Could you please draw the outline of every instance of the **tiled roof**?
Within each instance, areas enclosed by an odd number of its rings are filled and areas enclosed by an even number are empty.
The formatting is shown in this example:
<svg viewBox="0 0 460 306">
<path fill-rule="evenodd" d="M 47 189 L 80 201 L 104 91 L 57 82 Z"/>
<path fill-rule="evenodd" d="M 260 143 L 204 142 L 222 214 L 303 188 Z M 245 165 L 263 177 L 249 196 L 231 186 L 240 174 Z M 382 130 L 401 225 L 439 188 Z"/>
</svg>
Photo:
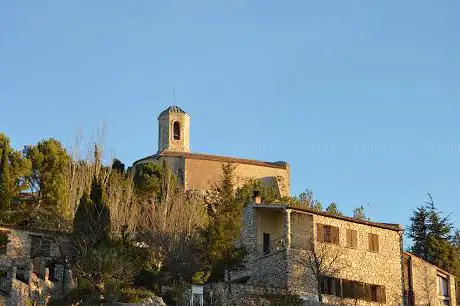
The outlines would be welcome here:
<svg viewBox="0 0 460 306">
<path fill-rule="evenodd" d="M 185 111 L 178 106 L 174 105 L 173 105 L 171 106 L 170 106 L 159 114 L 158 118 L 159 118 L 169 113 L 179 113 L 188 114 Z"/>
<path fill-rule="evenodd" d="M 287 169 L 289 165 L 285 162 L 281 161 L 274 162 L 270 162 L 255 160 L 238 158 L 206 154 L 196 153 L 181 152 L 163 151 L 161 153 L 146 157 L 133 163 L 135 164 L 139 162 L 151 159 L 158 159 L 162 157 L 180 157 L 192 159 L 207 160 L 224 162 L 229 163 L 238 163 L 269 167 L 274 168 Z"/>
<path fill-rule="evenodd" d="M 340 216 L 332 214 L 326 212 L 313 209 L 304 208 L 300 208 L 293 206 L 286 205 L 280 204 L 255 204 L 254 207 L 268 208 L 277 209 L 275 208 L 287 209 L 291 209 L 296 211 L 305 212 L 322 216 L 327 217 L 338 219 L 345 221 L 362 224 L 391 230 L 400 232 L 404 230 L 402 226 L 398 224 L 394 224 L 375 222 L 357 219 L 352 217 Z"/>
</svg>

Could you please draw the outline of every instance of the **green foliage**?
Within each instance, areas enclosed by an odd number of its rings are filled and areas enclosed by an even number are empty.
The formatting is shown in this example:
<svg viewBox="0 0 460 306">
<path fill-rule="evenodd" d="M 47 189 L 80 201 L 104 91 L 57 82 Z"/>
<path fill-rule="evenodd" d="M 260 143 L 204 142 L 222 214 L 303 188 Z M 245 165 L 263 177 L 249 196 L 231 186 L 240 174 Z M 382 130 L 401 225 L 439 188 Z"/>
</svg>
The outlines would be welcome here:
<svg viewBox="0 0 460 306">
<path fill-rule="evenodd" d="M 157 296 L 152 292 L 144 289 L 128 288 L 122 290 L 122 295 L 120 299 L 120 302 L 125 303 L 140 303 L 144 301 L 149 298 L 154 298 Z"/>
<path fill-rule="evenodd" d="M 63 215 L 68 218 L 71 213 L 67 207 L 67 187 L 66 175 L 69 170 L 70 157 L 59 141 L 51 138 L 46 140 L 41 141 L 36 145 L 30 145 L 25 147 L 24 152 L 25 156 L 32 161 L 32 174 L 29 178 L 32 190 L 37 193 L 39 202 L 48 207 L 54 207 Z"/>
<path fill-rule="evenodd" d="M 456 246 L 456 242 L 455 238 L 457 234 L 453 232 L 453 227 L 451 222 L 449 216 L 444 216 L 437 209 L 431 195 L 428 194 L 429 200 L 423 205 L 414 210 L 411 220 L 411 224 L 407 231 L 407 236 L 412 239 L 413 243 L 411 248 L 411 252 L 420 257 L 452 273 L 460 273 L 460 265 L 459 250 Z"/>
<path fill-rule="evenodd" d="M 4 138 L 2 145 L 2 150 L 0 158 L 0 204 L 2 211 L 9 210 L 11 205 L 12 197 L 12 184 L 9 171 L 10 166 L 9 165 L 9 142 Z"/>
<path fill-rule="evenodd" d="M 315 210 L 322 211 L 322 206 L 321 202 L 315 199 L 314 200 L 314 195 L 312 191 L 308 189 L 306 189 L 306 190 L 297 196 L 296 197 L 292 197 L 289 201 L 291 206 L 307 209 L 313 209 Z"/>
<path fill-rule="evenodd" d="M 354 209 L 353 212 L 353 218 L 360 220 L 367 221 L 369 221 L 369 217 L 368 219 L 366 215 L 365 216 L 365 211 L 363 205 L 361 205 L 361 206 Z"/>
<path fill-rule="evenodd" d="M 224 268 L 230 268 L 239 262 L 241 258 L 239 249 L 235 249 L 234 242 L 238 239 L 240 235 L 242 212 L 244 203 L 236 201 L 234 179 L 234 165 L 228 163 L 222 165 L 222 175 L 221 180 L 207 191 L 205 199 L 209 214 L 210 220 L 204 234 L 208 254 L 208 260 L 213 266 L 213 278 L 216 279 L 222 276 Z"/>
<path fill-rule="evenodd" d="M 209 278 L 211 275 L 212 274 L 208 271 L 197 271 L 193 276 L 191 282 L 196 285 L 201 285 L 205 283 Z"/>
<path fill-rule="evenodd" d="M 136 195 L 142 200 L 154 198 L 156 201 L 160 201 L 172 190 L 174 191 L 177 187 L 177 179 L 165 162 L 164 161 L 160 164 L 149 162 L 136 165 L 134 175 L 134 183 Z"/>
<path fill-rule="evenodd" d="M 21 191 L 26 190 L 29 186 L 27 183 L 26 177 L 30 174 L 31 168 L 31 163 L 29 159 L 24 158 L 20 152 L 14 150 L 10 147 L 9 138 L 5 135 L 0 133 L 0 209 L 3 211 L 9 210 L 14 199 L 18 197 Z"/>
<path fill-rule="evenodd" d="M 274 185 L 270 184 L 265 184 L 260 180 L 255 179 L 251 179 L 236 190 L 235 197 L 235 201 L 244 205 L 251 202 L 255 191 L 257 191 L 262 198 L 262 202 L 267 203 L 279 203 L 281 200 L 278 189 Z"/>
<path fill-rule="evenodd" d="M 7 245 L 9 241 L 8 236 L 7 234 L 1 233 L 0 236 L 0 247 L 3 247 Z"/>
<path fill-rule="evenodd" d="M 75 215 L 73 229 L 76 240 L 83 242 L 88 245 L 95 245 L 108 239 L 110 230 L 110 213 L 109 209 L 106 205 L 104 188 L 100 180 L 95 177 L 94 176 L 90 195 L 84 194 L 81 199 Z"/>
<path fill-rule="evenodd" d="M 326 207 L 326 212 L 333 215 L 339 216 L 343 216 L 343 214 L 339 211 L 336 203 L 335 202 L 331 202 L 327 208 Z"/>
</svg>

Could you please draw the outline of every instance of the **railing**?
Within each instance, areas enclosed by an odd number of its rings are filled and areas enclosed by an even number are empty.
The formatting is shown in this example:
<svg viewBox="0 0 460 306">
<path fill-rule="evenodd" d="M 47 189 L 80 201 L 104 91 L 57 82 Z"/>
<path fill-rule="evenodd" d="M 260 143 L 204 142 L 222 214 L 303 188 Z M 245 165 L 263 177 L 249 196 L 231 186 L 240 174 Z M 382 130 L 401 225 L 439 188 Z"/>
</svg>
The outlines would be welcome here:
<svg viewBox="0 0 460 306">
<path fill-rule="evenodd" d="M 268 244 L 264 244 L 258 245 L 257 250 L 258 256 L 263 256 L 268 255 L 272 253 L 286 249 L 287 245 L 287 242 L 284 236 L 284 235 L 280 237 L 275 239 L 270 240 Z"/>
</svg>

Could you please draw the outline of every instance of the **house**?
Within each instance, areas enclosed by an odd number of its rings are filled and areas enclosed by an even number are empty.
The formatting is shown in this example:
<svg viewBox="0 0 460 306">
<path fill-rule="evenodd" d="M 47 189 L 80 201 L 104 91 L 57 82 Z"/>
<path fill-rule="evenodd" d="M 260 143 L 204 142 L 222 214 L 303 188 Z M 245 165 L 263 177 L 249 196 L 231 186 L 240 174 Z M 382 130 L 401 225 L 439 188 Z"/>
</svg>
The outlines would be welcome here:
<svg viewBox="0 0 460 306">
<path fill-rule="evenodd" d="M 73 288 L 72 272 L 66 266 L 68 257 L 71 256 L 73 250 L 71 237 L 70 234 L 47 231 L 33 230 L 16 227 L 0 225 L 0 305 L 25 305 L 31 303 L 45 303 L 50 296 L 60 296 L 68 292 Z"/>
<path fill-rule="evenodd" d="M 408 252 L 404 252 L 403 257 L 404 261 L 403 268 L 405 290 L 404 291 L 405 304 L 410 306 L 415 305 L 456 305 L 456 287 L 455 276 L 439 268 Z"/>
<path fill-rule="evenodd" d="M 403 230 L 400 225 L 372 222 L 334 215 L 310 209 L 304 209 L 278 204 L 262 204 L 257 196 L 253 203 L 248 204 L 244 210 L 243 225 L 240 243 L 247 248 L 248 254 L 244 270 L 231 273 L 232 281 L 238 281 L 256 285 L 287 289 L 288 294 L 299 295 L 311 300 L 319 300 L 318 288 L 322 293 L 323 301 L 329 303 L 347 303 L 361 305 L 372 305 L 376 303 L 396 305 L 402 304 L 403 281 L 402 274 L 402 240 Z M 312 253 L 326 268 L 317 269 L 316 275 L 311 268 Z"/>
</svg>

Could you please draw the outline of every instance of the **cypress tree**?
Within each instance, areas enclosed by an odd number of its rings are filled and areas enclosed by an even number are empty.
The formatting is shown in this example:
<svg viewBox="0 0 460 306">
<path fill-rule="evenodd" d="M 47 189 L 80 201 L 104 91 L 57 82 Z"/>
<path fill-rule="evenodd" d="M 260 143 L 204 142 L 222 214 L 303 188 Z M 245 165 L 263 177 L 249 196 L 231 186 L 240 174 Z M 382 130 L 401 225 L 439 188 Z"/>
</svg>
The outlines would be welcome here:
<svg viewBox="0 0 460 306">
<path fill-rule="evenodd" d="M 3 142 L 1 149 L 2 149 L 0 160 L 0 206 L 2 211 L 9 210 L 10 208 L 12 197 L 12 187 L 10 175 L 9 152 L 9 144 L 8 140 L 4 137 Z"/>
</svg>

